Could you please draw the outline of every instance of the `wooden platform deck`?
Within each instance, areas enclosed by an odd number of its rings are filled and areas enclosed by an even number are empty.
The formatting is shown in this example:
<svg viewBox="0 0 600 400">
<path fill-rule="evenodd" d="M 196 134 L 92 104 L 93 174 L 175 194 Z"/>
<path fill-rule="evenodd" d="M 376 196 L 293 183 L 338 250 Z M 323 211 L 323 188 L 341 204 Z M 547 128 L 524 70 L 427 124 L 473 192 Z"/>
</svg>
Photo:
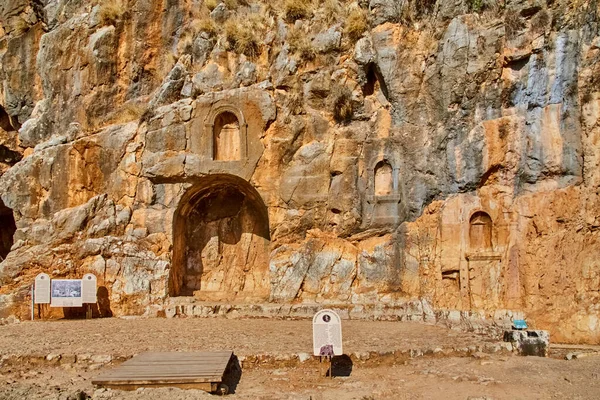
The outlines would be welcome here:
<svg viewBox="0 0 600 400">
<path fill-rule="evenodd" d="M 104 372 L 91 381 L 95 385 L 114 389 L 127 390 L 134 390 L 140 387 L 158 387 L 165 386 L 200 389 L 211 392 L 217 390 L 217 386 L 222 382 L 225 371 L 233 355 L 233 351 L 218 351 L 214 352 L 150 352 L 141 354 L 134 357 L 111 370 Z"/>
</svg>

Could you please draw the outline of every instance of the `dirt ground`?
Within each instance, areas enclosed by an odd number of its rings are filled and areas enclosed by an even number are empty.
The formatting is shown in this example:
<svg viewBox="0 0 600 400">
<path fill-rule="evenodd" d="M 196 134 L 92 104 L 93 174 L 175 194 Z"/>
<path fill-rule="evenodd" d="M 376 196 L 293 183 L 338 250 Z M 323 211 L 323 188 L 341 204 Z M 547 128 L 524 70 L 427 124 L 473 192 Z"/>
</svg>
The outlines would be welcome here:
<svg viewBox="0 0 600 400">
<path fill-rule="evenodd" d="M 345 376 L 319 377 L 318 365 L 312 362 L 286 367 L 266 364 L 244 369 L 234 394 L 227 395 L 232 399 L 295 399 L 314 400 L 337 399 L 343 400 L 416 399 L 600 399 L 600 355 L 567 361 L 557 358 L 520 357 L 516 355 L 496 353 L 490 354 L 477 353 L 467 357 L 421 357 L 402 362 L 381 358 L 381 362 L 366 362 L 356 361 L 345 369 Z M 20 323 L 0 327 L 0 352 L 1 356 L 37 354 L 132 354 L 147 350 L 186 350 L 231 348 L 241 356 L 264 352 L 310 352 L 310 321 L 229 320 L 225 319 L 140 319 L 132 320 L 110 319 L 106 320 Z M 0 364 L 0 399 L 52 399 L 67 400 L 86 399 L 206 399 L 214 397 L 201 391 L 168 388 L 144 389 L 128 392 L 96 388 L 90 383 L 97 374 L 115 365 L 109 364 L 98 368 L 78 363 L 13 363 Z M 495 339 L 417 323 L 343 321 L 345 353 L 421 347 L 471 346 L 475 343 L 491 342 Z"/>
<path fill-rule="evenodd" d="M 105 354 L 129 356 L 145 351 L 181 351 L 229 349 L 242 356 L 261 353 L 296 353 L 312 351 L 312 322 L 307 320 L 230 319 L 222 318 L 184 318 L 180 319 L 148 318 L 123 319 L 118 318 L 111 319 L 32 321 L 0 326 L 0 354 L 26 355 L 31 354 Z M 420 348 L 430 346 L 447 348 L 468 345 L 475 345 L 500 340 L 492 338 L 415 322 L 351 321 L 342 322 L 344 350 L 348 355 L 354 352 Z"/>
</svg>

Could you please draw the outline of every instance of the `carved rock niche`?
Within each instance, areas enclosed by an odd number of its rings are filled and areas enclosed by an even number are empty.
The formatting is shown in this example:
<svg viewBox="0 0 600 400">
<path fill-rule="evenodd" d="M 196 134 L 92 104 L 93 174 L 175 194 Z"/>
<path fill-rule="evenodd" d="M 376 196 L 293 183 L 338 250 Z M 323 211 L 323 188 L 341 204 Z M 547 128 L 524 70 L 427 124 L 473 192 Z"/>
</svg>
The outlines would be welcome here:
<svg viewBox="0 0 600 400">
<path fill-rule="evenodd" d="M 233 161 L 241 159 L 241 139 L 240 124 L 237 117 L 232 112 L 223 112 L 215 118 L 213 129 L 213 159 L 219 161 Z"/>
</svg>

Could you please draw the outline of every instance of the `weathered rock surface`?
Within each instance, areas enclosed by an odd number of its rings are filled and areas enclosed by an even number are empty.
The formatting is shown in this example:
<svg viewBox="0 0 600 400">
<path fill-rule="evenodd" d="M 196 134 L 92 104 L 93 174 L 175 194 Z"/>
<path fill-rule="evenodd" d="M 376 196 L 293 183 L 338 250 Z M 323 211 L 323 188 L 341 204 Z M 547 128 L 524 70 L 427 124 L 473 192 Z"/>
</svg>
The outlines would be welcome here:
<svg viewBox="0 0 600 400">
<path fill-rule="evenodd" d="M 282 11 L 257 1 L 231 9 L 220 3 L 211 13 L 201 1 L 177 0 L 165 9 L 160 2 L 145 0 L 113 1 L 7 0 L 0 7 L 0 195 L 2 199 L 2 247 L 10 248 L 0 264 L 0 317 L 28 314 L 28 288 L 38 272 L 75 279 L 90 271 L 98 276 L 104 315 L 163 313 L 171 297 L 190 295 L 210 301 L 340 304 L 395 307 L 423 300 L 438 312 L 476 312 L 491 318 L 508 310 L 524 313 L 531 326 L 550 331 L 554 340 L 597 342 L 600 337 L 599 163 L 600 117 L 600 13 L 597 2 L 541 1 L 473 2 L 359 1 L 348 8 L 363 7 L 371 26 L 356 43 L 350 40 L 346 6 L 336 10 L 315 9 L 293 23 Z"/>
</svg>

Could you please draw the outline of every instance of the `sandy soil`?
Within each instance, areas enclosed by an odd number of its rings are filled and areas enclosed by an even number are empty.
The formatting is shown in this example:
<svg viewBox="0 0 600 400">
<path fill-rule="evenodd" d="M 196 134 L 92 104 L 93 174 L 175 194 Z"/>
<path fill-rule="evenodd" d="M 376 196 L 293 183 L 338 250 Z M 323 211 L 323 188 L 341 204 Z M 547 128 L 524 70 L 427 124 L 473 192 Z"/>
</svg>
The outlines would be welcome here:
<svg viewBox="0 0 600 400">
<path fill-rule="evenodd" d="M 244 370 L 231 399 L 293 399 L 316 400 L 337 399 L 341 400 L 418 399 L 596 399 L 600 398 L 600 355 L 567 361 L 556 358 L 521 357 L 514 355 L 477 353 L 475 357 L 422 357 L 399 363 L 383 358 L 381 362 L 364 363 L 356 361 L 345 369 L 346 376 L 336 376 L 332 379 L 318 376 L 318 364 L 309 363 L 283 368 L 271 364 Z M 231 320 L 223 319 L 143 319 L 129 320 L 111 319 L 86 321 L 63 321 L 24 323 L 0 327 L 0 351 L 2 355 L 17 354 L 131 354 L 146 350 L 185 350 L 230 348 L 240 355 L 249 355 L 264 352 L 310 352 L 310 321 Z M 0 364 L 0 399 L 51 399 L 66 400 L 87 399 L 206 399 L 214 397 L 201 391 L 166 388 L 126 392 L 96 388 L 91 384 L 92 378 L 112 365 L 92 369 L 89 364 L 13 363 Z M 421 347 L 467 346 L 497 339 L 483 337 L 416 323 L 344 321 L 344 344 L 347 353 Z"/>
</svg>

